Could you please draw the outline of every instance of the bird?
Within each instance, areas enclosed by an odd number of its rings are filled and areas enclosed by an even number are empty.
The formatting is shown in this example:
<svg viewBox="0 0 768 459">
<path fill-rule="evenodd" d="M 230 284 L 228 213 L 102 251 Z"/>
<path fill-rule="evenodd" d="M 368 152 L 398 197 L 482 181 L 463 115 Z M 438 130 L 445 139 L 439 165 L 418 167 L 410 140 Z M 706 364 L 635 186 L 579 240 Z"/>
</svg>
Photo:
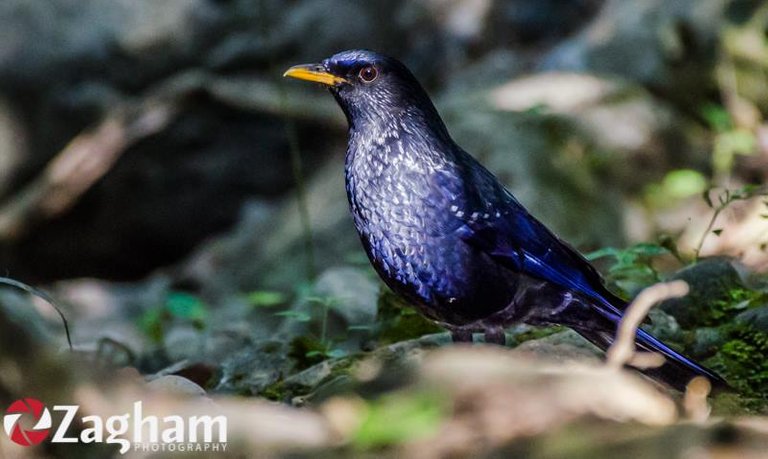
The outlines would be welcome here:
<svg viewBox="0 0 768 459">
<path fill-rule="evenodd" d="M 353 222 L 371 264 L 386 285 L 431 320 L 450 331 L 454 342 L 472 342 L 473 333 L 484 333 L 486 343 L 505 344 L 505 328 L 521 323 L 537 326 L 563 325 L 570 328 L 603 350 L 610 348 L 628 303 L 610 291 L 597 270 L 581 254 L 535 218 L 491 172 L 454 141 L 426 91 L 403 63 L 392 57 L 369 50 L 347 50 L 316 63 L 291 66 L 282 76 L 317 83 L 329 89 L 348 121 L 348 140 L 344 170 L 346 191 Z M 693 377 L 704 376 L 716 387 L 728 385 L 718 374 L 674 350 L 640 327 L 634 340 L 637 349 L 663 354 L 666 364 L 643 372 L 681 391 Z"/>
</svg>

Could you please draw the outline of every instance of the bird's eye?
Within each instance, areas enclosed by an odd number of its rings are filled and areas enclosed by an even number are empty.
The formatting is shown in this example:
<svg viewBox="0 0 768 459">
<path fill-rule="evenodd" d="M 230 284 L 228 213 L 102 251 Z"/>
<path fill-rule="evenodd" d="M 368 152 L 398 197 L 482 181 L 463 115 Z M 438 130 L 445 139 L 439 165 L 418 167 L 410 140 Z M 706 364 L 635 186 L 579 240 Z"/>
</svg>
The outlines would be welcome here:
<svg viewBox="0 0 768 459">
<path fill-rule="evenodd" d="M 370 83 L 374 81 L 378 76 L 378 70 L 373 66 L 364 66 L 359 72 L 359 77 L 362 81 L 366 83 Z"/>
</svg>

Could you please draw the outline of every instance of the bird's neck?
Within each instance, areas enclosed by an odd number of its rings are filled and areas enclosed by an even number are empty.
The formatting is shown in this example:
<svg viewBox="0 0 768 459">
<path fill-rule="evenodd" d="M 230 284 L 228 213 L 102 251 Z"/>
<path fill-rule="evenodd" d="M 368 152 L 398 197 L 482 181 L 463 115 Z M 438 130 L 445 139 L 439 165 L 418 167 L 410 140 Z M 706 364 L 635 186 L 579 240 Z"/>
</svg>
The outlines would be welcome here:
<svg viewBox="0 0 768 459">
<path fill-rule="evenodd" d="M 366 214 L 395 199 L 405 202 L 405 196 L 416 207 L 420 207 L 416 195 L 418 190 L 428 189 L 442 170 L 449 169 L 455 160 L 455 153 L 458 149 L 448 135 L 444 127 L 436 129 L 422 120 L 407 117 L 397 119 L 390 123 L 379 123 L 375 125 L 357 124 L 349 127 L 349 141 L 345 163 L 345 179 L 348 198 L 358 231 L 363 231 L 371 216 Z"/>
<path fill-rule="evenodd" d="M 405 167 L 417 170 L 422 169 L 426 170 L 438 163 L 451 160 L 445 156 L 451 153 L 455 146 L 440 118 L 436 116 L 422 116 L 416 113 L 396 112 L 388 112 L 375 118 L 357 119 L 354 123 L 350 123 L 346 165 L 348 175 L 351 168 L 358 169 L 358 174 L 362 168 L 369 169 L 365 175 L 372 178 L 371 175 Z"/>
</svg>

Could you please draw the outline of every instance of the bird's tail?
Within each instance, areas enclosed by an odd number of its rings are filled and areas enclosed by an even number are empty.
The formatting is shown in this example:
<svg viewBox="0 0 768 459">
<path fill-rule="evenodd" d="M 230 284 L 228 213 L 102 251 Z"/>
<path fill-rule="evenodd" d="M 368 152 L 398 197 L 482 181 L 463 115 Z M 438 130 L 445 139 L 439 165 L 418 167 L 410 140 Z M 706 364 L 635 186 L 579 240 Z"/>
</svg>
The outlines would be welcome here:
<svg viewBox="0 0 768 459">
<path fill-rule="evenodd" d="M 691 359 L 675 351 L 654 336 L 642 329 L 638 329 L 635 342 L 638 349 L 645 351 L 656 352 L 664 356 L 667 361 L 660 367 L 640 370 L 645 374 L 669 385 L 678 390 L 684 390 L 691 379 L 697 376 L 702 376 L 708 378 L 714 389 L 729 389 L 728 383 L 711 370 L 697 363 Z M 577 330 L 576 331 L 601 349 L 606 350 L 612 345 L 615 339 L 615 331 Z M 618 324 L 618 318 L 614 321 Z"/>
</svg>

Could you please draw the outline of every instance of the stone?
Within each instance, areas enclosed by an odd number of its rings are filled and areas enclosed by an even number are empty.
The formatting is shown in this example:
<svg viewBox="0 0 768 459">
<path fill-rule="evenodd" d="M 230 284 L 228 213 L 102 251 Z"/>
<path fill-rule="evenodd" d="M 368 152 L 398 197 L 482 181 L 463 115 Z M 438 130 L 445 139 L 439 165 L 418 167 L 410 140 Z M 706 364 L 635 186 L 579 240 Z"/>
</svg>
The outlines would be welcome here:
<svg viewBox="0 0 768 459">
<path fill-rule="evenodd" d="M 671 276 L 669 280 L 682 280 L 688 283 L 690 290 L 689 294 L 683 297 L 667 300 L 660 304 L 659 308 L 674 317 L 682 328 L 687 329 L 699 326 L 710 326 L 725 322 L 747 307 L 745 302 L 757 294 L 749 289 L 730 259 L 724 258 L 709 258 L 684 268 Z"/>
</svg>

